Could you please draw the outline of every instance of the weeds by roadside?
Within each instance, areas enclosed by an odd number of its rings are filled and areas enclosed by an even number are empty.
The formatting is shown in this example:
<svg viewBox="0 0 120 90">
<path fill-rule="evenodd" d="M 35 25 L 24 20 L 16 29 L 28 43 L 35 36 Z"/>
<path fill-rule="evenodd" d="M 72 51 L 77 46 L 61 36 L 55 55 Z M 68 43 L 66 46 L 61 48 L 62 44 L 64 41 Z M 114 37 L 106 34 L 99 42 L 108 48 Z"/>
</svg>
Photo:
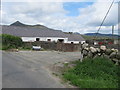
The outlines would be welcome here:
<svg viewBox="0 0 120 90">
<path fill-rule="evenodd" d="M 70 84 L 77 86 L 81 88 L 118 88 L 118 83 L 119 75 L 118 77 L 119 70 L 119 66 L 117 66 L 111 61 L 107 58 L 103 57 L 97 57 L 93 59 L 92 60 L 88 58 L 85 59 L 82 63 L 79 61 L 71 62 L 75 64 L 76 65 L 72 68 L 68 67 L 68 69 L 66 69 L 63 73 L 63 78 L 68 81 L 70 82 Z M 69 66 L 68 64 L 67 66 Z M 66 68 L 66 65 L 65 66 Z"/>
</svg>

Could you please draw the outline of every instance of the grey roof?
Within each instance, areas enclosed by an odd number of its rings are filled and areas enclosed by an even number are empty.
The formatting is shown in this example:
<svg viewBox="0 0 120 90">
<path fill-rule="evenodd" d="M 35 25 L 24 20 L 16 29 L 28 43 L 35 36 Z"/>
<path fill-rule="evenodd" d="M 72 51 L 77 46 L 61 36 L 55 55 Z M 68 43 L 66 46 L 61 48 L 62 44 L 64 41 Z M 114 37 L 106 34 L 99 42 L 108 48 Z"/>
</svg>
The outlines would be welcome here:
<svg viewBox="0 0 120 90">
<path fill-rule="evenodd" d="M 66 37 L 68 37 L 68 41 L 85 41 L 85 40 L 80 34 L 76 34 L 72 33 L 73 34 L 65 34 Z"/>
<path fill-rule="evenodd" d="M 2 26 L 2 33 L 4 34 L 8 34 L 22 37 L 64 37 L 64 35 L 62 31 L 49 29 L 45 28 L 46 29 L 42 28 L 43 29 L 39 28 L 31 27 L 26 27 L 12 26 Z"/>
<path fill-rule="evenodd" d="M 3 25 L 2 28 L 2 33 L 4 34 L 8 34 L 21 37 L 58 37 L 67 38 L 68 36 L 68 40 L 71 41 L 84 41 L 84 39 L 80 36 L 82 35 L 72 34 L 66 34 L 63 32 L 59 30 L 56 30 L 48 28 L 40 28 L 36 27 L 38 28 L 34 27 L 27 27 L 13 26 L 7 26 Z"/>
</svg>

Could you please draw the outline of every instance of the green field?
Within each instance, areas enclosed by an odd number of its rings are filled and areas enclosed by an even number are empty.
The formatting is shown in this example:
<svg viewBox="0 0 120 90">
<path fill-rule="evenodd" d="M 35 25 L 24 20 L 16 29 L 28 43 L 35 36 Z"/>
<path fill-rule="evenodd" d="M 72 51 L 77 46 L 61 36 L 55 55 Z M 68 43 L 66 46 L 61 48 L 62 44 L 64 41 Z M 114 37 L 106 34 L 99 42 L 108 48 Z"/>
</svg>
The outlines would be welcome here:
<svg viewBox="0 0 120 90">
<path fill-rule="evenodd" d="M 72 68 L 66 69 L 63 73 L 63 77 L 65 80 L 70 82 L 70 84 L 77 86 L 81 88 L 118 88 L 118 79 L 119 79 L 118 75 L 119 69 L 118 71 L 119 66 L 117 66 L 111 61 L 107 58 L 97 57 L 97 58 L 90 60 L 92 59 L 88 59 L 90 58 L 84 60 L 83 62 L 77 61 L 72 62 L 73 65 L 73 62 L 76 66 Z"/>
</svg>

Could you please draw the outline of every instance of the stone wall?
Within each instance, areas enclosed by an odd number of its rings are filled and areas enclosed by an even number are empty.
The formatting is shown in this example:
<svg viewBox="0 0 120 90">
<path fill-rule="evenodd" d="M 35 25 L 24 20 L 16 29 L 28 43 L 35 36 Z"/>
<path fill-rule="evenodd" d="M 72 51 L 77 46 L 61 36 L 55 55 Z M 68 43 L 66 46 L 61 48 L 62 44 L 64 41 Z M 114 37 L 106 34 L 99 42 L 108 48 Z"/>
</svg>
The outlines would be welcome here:
<svg viewBox="0 0 120 90">
<path fill-rule="evenodd" d="M 43 49 L 48 50 L 54 50 L 68 52 L 73 52 L 80 51 L 81 45 L 82 44 L 74 44 L 68 43 L 64 43 L 56 42 L 58 43 L 54 42 L 49 42 L 41 41 L 38 41 L 34 42 L 24 42 L 25 45 L 32 48 L 32 46 L 37 45 L 37 46 L 41 46 Z"/>
</svg>

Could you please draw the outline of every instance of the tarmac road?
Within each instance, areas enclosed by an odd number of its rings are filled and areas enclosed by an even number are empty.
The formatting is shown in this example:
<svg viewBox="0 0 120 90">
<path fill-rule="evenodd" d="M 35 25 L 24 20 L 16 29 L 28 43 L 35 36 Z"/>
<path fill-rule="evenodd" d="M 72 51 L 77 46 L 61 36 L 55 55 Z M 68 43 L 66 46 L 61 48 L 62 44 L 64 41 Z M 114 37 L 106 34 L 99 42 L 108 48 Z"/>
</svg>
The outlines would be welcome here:
<svg viewBox="0 0 120 90">
<path fill-rule="evenodd" d="M 75 60 L 79 59 L 80 55 L 80 53 L 78 52 L 73 52 L 75 53 L 69 52 L 60 52 L 42 51 L 39 52 L 35 51 L 29 51 L 11 52 L 7 52 L 3 51 L 2 54 L 2 87 L 5 88 L 62 88 L 66 87 L 64 85 L 60 83 L 60 81 L 53 76 L 46 67 L 50 65 L 52 65 L 57 62 L 73 60 Z"/>
</svg>

